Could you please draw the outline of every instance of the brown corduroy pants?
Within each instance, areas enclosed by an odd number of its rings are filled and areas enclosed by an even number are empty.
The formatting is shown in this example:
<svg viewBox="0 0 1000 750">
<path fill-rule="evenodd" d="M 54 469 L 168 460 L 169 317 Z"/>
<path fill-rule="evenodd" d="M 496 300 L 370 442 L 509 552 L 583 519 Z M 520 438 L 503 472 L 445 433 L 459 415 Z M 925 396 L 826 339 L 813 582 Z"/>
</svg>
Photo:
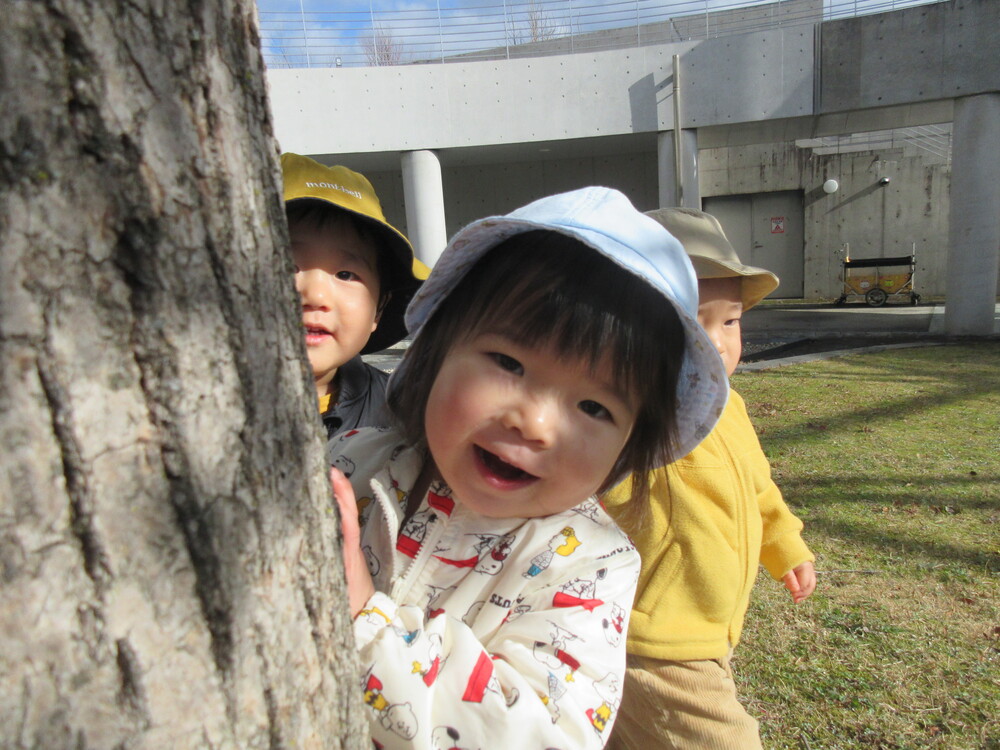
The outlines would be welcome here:
<svg viewBox="0 0 1000 750">
<path fill-rule="evenodd" d="M 758 722 L 750 716 L 739 702 L 728 659 L 673 662 L 630 655 L 623 688 L 622 702 L 607 746 L 608 750 L 761 750 Z"/>
</svg>

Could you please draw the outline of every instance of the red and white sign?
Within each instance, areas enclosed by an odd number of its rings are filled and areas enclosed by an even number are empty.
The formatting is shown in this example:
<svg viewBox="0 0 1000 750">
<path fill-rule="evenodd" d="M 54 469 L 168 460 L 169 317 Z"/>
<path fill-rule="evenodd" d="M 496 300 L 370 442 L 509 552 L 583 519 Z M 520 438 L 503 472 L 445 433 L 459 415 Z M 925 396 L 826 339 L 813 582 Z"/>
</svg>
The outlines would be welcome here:
<svg viewBox="0 0 1000 750">
<path fill-rule="evenodd" d="M 772 216 L 770 220 L 771 222 L 771 234 L 785 233 L 785 216 Z"/>
</svg>

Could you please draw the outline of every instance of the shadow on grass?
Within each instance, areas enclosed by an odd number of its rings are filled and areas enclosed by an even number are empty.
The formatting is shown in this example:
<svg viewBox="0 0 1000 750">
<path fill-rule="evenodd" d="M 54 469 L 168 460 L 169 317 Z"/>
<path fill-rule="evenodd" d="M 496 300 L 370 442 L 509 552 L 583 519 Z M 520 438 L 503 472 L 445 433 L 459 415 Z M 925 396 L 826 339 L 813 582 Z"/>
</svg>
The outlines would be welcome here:
<svg viewBox="0 0 1000 750">
<path fill-rule="evenodd" d="M 783 447 L 800 441 L 804 430 L 818 437 L 831 438 L 855 431 L 875 423 L 889 423 L 905 418 L 919 418 L 920 414 L 938 408 L 973 400 L 1000 396 L 1000 372 L 993 366 L 965 362 L 960 370 L 957 362 L 931 363 L 891 360 L 855 365 L 855 370 L 826 373 L 816 376 L 826 382 L 856 383 L 859 377 L 870 383 L 879 381 L 897 383 L 903 380 L 913 381 L 916 392 L 906 397 L 876 403 L 844 413 L 825 416 L 814 414 L 778 427 L 769 427 L 761 439 L 765 446 Z M 765 405 L 749 403 L 750 417 L 756 421 Z M 921 363 L 933 366 L 933 372 L 913 372 Z M 814 430 L 818 422 L 822 428 L 822 433 Z M 924 429 L 932 430 L 934 425 L 929 422 Z M 902 425 L 901 429 L 913 429 L 911 425 Z M 1000 439 L 994 436 L 1000 448 Z M 777 410 L 781 406 L 770 405 Z"/>
<path fill-rule="evenodd" d="M 984 549 L 969 548 L 946 542 L 918 540 L 904 534 L 897 534 L 866 528 L 861 528 L 852 523 L 820 517 L 809 519 L 808 530 L 821 532 L 825 535 L 864 546 L 885 551 L 897 551 L 904 552 L 911 556 L 917 555 L 944 563 L 963 563 L 969 566 L 981 567 L 992 573 L 1000 572 L 1000 554 Z"/>
<path fill-rule="evenodd" d="M 806 529 L 879 553 L 898 550 L 913 560 L 903 568 L 915 575 L 927 573 L 923 562 L 963 565 L 1000 572 L 1000 557 L 996 544 L 964 540 L 967 536 L 990 537 L 990 527 L 977 525 L 983 514 L 1000 509 L 1000 476 L 995 458 L 1000 449 L 997 419 L 1000 408 L 1000 346 L 992 343 L 873 354 L 768 373 L 748 374 L 735 381 L 737 391 L 744 381 L 754 391 L 757 377 L 774 378 L 771 383 L 759 382 L 762 394 L 747 397 L 752 421 L 766 428 L 760 438 L 767 453 L 788 453 L 781 461 L 789 469 L 776 480 L 788 500 L 812 510 Z M 975 456 L 971 467 L 990 469 L 974 474 L 958 465 L 945 469 L 921 468 L 913 446 L 933 457 L 936 466 L 954 449 Z M 802 452 L 825 463 L 816 473 L 801 473 Z M 871 516 L 863 520 L 838 517 L 840 507 L 849 515 L 871 508 Z M 979 511 L 970 521 L 976 528 L 972 534 L 960 514 Z M 934 523 L 933 539 L 913 532 Z M 774 404 L 761 403 L 760 399 L 774 399 Z M 900 467 L 910 465 L 912 474 Z"/>
<path fill-rule="evenodd" d="M 923 509 L 932 509 L 947 507 L 959 512 L 966 510 L 1000 510 L 1000 474 L 981 474 L 974 476 L 942 476 L 929 480 L 915 480 L 903 474 L 853 474 L 827 474 L 820 477 L 784 477 L 777 480 L 785 497 L 802 506 L 813 506 L 824 503 L 831 494 L 836 493 L 838 503 L 866 504 L 879 507 L 889 505 L 904 506 L 918 506 Z M 970 493 L 969 497 L 955 496 L 955 492 Z"/>
</svg>

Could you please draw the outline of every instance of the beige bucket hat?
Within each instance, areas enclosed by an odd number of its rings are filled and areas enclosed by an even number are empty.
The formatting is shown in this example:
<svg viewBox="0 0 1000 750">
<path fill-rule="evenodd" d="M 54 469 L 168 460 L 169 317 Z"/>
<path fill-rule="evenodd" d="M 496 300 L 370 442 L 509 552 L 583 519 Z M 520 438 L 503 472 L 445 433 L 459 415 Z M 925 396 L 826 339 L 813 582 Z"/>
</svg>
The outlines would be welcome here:
<svg viewBox="0 0 1000 750">
<path fill-rule="evenodd" d="M 750 309 L 776 289 L 779 283 L 778 277 L 768 270 L 743 264 L 736 251 L 728 240 L 720 223 L 715 217 L 702 211 L 688 208 L 676 207 L 657 209 L 646 213 L 670 232 L 683 246 L 693 265 L 697 278 L 702 279 L 740 277 L 744 311 Z"/>
</svg>

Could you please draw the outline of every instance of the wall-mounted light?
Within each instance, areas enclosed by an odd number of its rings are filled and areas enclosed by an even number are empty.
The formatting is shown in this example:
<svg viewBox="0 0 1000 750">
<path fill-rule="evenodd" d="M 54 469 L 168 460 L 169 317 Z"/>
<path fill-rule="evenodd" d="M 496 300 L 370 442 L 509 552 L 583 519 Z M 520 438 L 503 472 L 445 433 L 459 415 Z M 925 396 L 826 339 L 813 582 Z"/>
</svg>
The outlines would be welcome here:
<svg viewBox="0 0 1000 750">
<path fill-rule="evenodd" d="M 342 67 L 342 60 L 339 56 L 335 58 L 335 66 L 338 68 Z"/>
<path fill-rule="evenodd" d="M 891 178 L 887 176 L 886 176 L 879 179 L 877 183 L 881 186 L 884 186 L 889 184 L 891 180 Z"/>
<path fill-rule="evenodd" d="M 831 178 L 824 182 L 822 188 L 824 192 L 828 194 L 832 194 L 836 192 L 839 188 L 839 184 L 837 180 Z"/>
</svg>

